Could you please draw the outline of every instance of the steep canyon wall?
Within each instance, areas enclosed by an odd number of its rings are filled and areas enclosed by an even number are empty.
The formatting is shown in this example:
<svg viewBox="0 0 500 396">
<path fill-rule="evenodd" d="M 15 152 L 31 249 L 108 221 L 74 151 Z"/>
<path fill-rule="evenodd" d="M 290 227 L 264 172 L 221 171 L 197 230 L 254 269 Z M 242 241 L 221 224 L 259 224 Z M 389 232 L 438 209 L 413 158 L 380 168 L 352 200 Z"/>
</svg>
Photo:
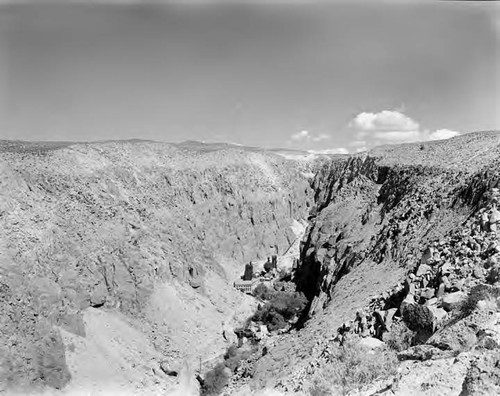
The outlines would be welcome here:
<svg viewBox="0 0 500 396">
<path fill-rule="evenodd" d="M 150 142 L 118 142 L 50 145 L 4 142 L 0 148 L 0 233 L 1 337 L 2 383 L 45 384 L 60 389 L 72 378 L 64 357 L 69 353 L 61 339 L 60 330 L 68 337 L 85 337 L 93 322 L 93 310 L 98 309 L 123 321 L 125 326 L 139 330 L 161 353 L 158 359 L 206 358 L 222 350 L 221 324 L 243 305 L 245 297 L 231 288 L 232 283 L 242 272 L 246 262 L 285 251 L 295 238 L 290 226 L 294 220 L 307 218 L 312 193 L 305 174 L 312 171 L 310 166 L 287 160 L 277 155 L 228 147 L 211 150 L 202 145 L 179 146 Z"/>
<path fill-rule="evenodd" d="M 356 318 L 357 313 L 368 310 L 371 299 L 398 288 L 402 291 L 405 280 L 420 264 L 425 250 L 432 242 L 438 242 L 465 224 L 487 200 L 487 192 L 500 185 L 500 135 L 494 132 L 468 135 L 447 141 L 419 144 L 383 147 L 348 158 L 338 158 L 320 168 L 313 183 L 315 203 L 311 210 L 310 224 L 302 243 L 300 266 L 297 272 L 297 285 L 310 299 L 305 328 L 282 337 L 257 364 L 252 386 L 256 389 L 264 386 L 275 387 L 288 392 L 301 390 L 316 371 L 319 357 L 331 340 L 335 339 L 341 326 Z M 388 299 L 385 308 L 397 307 L 400 302 Z"/>
</svg>

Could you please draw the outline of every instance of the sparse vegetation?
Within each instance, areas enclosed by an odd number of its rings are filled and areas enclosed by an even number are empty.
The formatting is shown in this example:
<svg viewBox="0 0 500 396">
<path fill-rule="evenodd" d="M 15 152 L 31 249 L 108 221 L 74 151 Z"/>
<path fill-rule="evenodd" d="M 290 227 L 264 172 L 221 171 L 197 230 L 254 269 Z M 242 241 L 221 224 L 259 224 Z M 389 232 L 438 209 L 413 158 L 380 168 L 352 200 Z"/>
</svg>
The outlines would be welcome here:
<svg viewBox="0 0 500 396">
<path fill-rule="evenodd" d="M 253 296 L 261 300 L 270 300 L 274 294 L 273 291 L 268 288 L 265 284 L 261 283 L 257 285 L 253 291 Z"/>
<path fill-rule="evenodd" d="M 211 370 L 206 373 L 203 384 L 201 388 L 201 395 L 206 396 L 220 394 L 229 381 L 230 375 L 227 369 L 232 373 L 239 367 L 241 362 L 249 358 L 255 350 L 253 349 L 242 349 L 233 344 L 234 345 L 229 346 L 224 355 L 224 362 L 219 363 Z"/>
<path fill-rule="evenodd" d="M 304 309 L 307 303 L 307 301 L 304 294 L 296 292 L 278 292 L 273 294 L 270 300 L 253 315 L 252 320 L 266 324 L 269 330 L 271 331 L 284 328 L 287 326 L 287 321 L 291 320 L 294 316 L 299 315 Z"/>
<path fill-rule="evenodd" d="M 220 394 L 223 389 L 227 384 L 229 379 L 229 376 L 226 371 L 226 367 L 224 363 L 218 363 L 213 369 L 206 373 L 203 384 L 201 388 L 201 396 L 209 396 L 216 395 Z"/>
<path fill-rule="evenodd" d="M 486 279 L 487 282 L 492 285 L 500 281 L 500 270 L 498 266 L 492 267 Z"/>
<path fill-rule="evenodd" d="M 243 349 L 239 348 L 235 345 L 231 345 L 227 350 L 224 356 L 225 361 L 224 362 L 225 366 L 233 372 L 237 369 L 242 361 L 248 359 L 252 354 L 255 350 L 255 348 L 249 349 Z"/>
<path fill-rule="evenodd" d="M 415 333 L 411 330 L 402 322 L 397 322 L 392 325 L 389 331 L 385 332 L 383 335 L 383 340 L 389 348 L 398 352 L 405 350 L 414 345 Z"/>
<path fill-rule="evenodd" d="M 467 297 L 460 307 L 460 316 L 465 317 L 471 314 L 476 308 L 479 301 L 486 300 L 492 300 L 496 301 L 499 296 L 500 298 L 500 288 L 490 286 L 485 284 L 481 284 L 475 286 L 471 288 Z"/>
<path fill-rule="evenodd" d="M 339 395 L 344 395 L 352 390 L 360 388 L 375 381 L 395 374 L 398 362 L 394 352 L 390 350 L 381 350 L 369 351 L 364 347 L 358 344 L 357 339 L 349 339 L 341 346 L 336 347 L 330 356 L 329 361 L 313 378 L 312 385 L 309 390 L 309 395 L 314 396 Z"/>
</svg>

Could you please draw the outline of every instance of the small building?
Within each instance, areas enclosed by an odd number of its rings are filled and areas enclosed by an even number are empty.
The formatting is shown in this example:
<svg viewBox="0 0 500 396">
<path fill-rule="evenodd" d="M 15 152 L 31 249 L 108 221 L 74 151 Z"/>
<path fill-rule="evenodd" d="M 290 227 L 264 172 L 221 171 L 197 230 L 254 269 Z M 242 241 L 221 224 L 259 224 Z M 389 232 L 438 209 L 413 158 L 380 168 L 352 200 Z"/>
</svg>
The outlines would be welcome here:
<svg viewBox="0 0 500 396">
<path fill-rule="evenodd" d="M 238 280 L 233 283 L 233 286 L 238 290 L 247 294 L 251 294 L 252 292 L 252 290 L 253 282 L 248 280 Z"/>
</svg>

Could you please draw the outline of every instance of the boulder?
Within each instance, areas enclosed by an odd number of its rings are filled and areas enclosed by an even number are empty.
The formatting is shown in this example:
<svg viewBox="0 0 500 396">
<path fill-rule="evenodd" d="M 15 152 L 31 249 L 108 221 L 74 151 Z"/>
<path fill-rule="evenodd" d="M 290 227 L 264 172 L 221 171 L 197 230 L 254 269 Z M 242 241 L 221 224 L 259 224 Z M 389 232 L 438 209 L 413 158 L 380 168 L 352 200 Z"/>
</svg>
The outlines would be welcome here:
<svg viewBox="0 0 500 396">
<path fill-rule="evenodd" d="M 432 270 L 430 266 L 425 264 L 421 264 L 418 269 L 416 273 L 417 278 L 418 277 L 423 275 Z"/>
<path fill-rule="evenodd" d="M 442 278 L 442 281 L 445 287 L 445 291 L 449 291 L 452 287 L 452 285 L 448 277 L 446 276 Z"/>
<path fill-rule="evenodd" d="M 422 396 L 439 395 L 460 395 L 462 390 L 462 382 L 467 372 L 468 364 L 468 359 L 451 357 L 442 359 L 432 359 L 424 361 L 414 360 L 403 361 L 388 391 L 380 394 L 388 395 L 401 396 L 418 395 Z"/>
<path fill-rule="evenodd" d="M 434 297 L 426 301 L 425 305 L 429 306 L 432 305 L 437 305 L 438 299 L 437 297 Z"/>
<path fill-rule="evenodd" d="M 96 285 L 93 290 L 90 297 L 90 306 L 97 308 L 102 306 L 105 304 L 108 291 L 106 286 L 104 282 L 101 282 Z"/>
<path fill-rule="evenodd" d="M 462 303 L 464 302 L 467 297 L 467 294 L 463 292 L 459 291 L 456 292 L 447 294 L 445 294 L 442 298 L 442 307 L 448 312 L 453 310 L 459 308 Z"/>
<path fill-rule="evenodd" d="M 457 291 L 461 291 L 463 289 L 464 285 L 464 279 L 460 279 L 456 278 L 458 279 L 454 279 L 451 285 L 451 290 Z"/>
<path fill-rule="evenodd" d="M 480 279 L 484 276 L 482 268 L 478 267 L 475 267 L 473 271 L 473 276 L 478 279 Z"/>
<path fill-rule="evenodd" d="M 466 396 L 471 395 L 487 396 L 500 394 L 500 366 L 498 363 L 500 360 L 500 352 L 496 351 L 487 351 L 486 353 L 482 353 L 473 360 L 472 361 L 462 385 L 462 391 L 460 395 Z"/>
<path fill-rule="evenodd" d="M 226 323 L 223 323 L 222 328 L 222 335 L 225 340 L 229 343 L 231 344 L 235 344 L 238 342 L 238 338 L 233 328 L 230 324 Z"/>
<path fill-rule="evenodd" d="M 489 216 L 487 212 L 483 212 L 481 216 L 481 226 L 484 231 L 488 231 L 489 217 Z"/>
<path fill-rule="evenodd" d="M 423 290 L 421 294 L 421 297 L 427 300 L 428 300 L 434 297 L 435 293 L 434 289 L 430 288 L 427 288 Z"/>
<path fill-rule="evenodd" d="M 376 338 L 372 337 L 365 337 L 365 338 L 360 339 L 359 344 L 364 347 L 371 350 L 384 348 L 385 344 L 384 342 Z"/>
<path fill-rule="evenodd" d="M 424 252 L 421 258 L 420 263 L 422 265 L 426 265 L 431 263 L 434 254 L 434 250 L 432 247 L 428 247 Z"/>
<path fill-rule="evenodd" d="M 269 335 L 269 331 L 268 330 L 267 325 L 261 325 L 259 326 L 259 330 L 261 337 L 262 338 L 263 338 Z"/>
<path fill-rule="evenodd" d="M 439 308 L 435 306 L 430 306 L 428 307 L 431 312 L 433 316 L 433 331 L 435 331 L 438 326 L 445 320 L 447 316 L 447 312 L 442 308 Z"/>
<path fill-rule="evenodd" d="M 485 267 L 487 268 L 496 266 L 499 262 L 497 255 L 492 255 L 487 261 L 486 259 L 485 265 L 486 263 Z"/>
<path fill-rule="evenodd" d="M 381 310 L 375 310 L 374 312 L 374 316 L 377 322 L 381 324 L 385 324 L 385 317 L 387 313 L 387 311 Z"/>
<path fill-rule="evenodd" d="M 496 223 L 500 222 L 500 210 L 499 212 L 496 208 L 492 208 L 491 212 L 489 216 L 490 227 L 491 229 L 491 225 Z"/>
<path fill-rule="evenodd" d="M 392 308 L 388 310 L 385 316 L 385 319 L 384 324 L 387 330 L 389 330 L 392 325 L 393 319 L 394 316 L 397 311 L 397 308 Z"/>
<path fill-rule="evenodd" d="M 176 376 L 178 375 L 178 371 L 172 369 L 167 361 L 162 361 L 160 364 L 160 368 L 166 375 L 171 376 Z"/>
<path fill-rule="evenodd" d="M 201 277 L 197 277 L 193 278 L 190 278 L 188 282 L 189 282 L 190 286 L 195 289 L 199 288 L 202 284 L 202 280 Z"/>
<path fill-rule="evenodd" d="M 443 264 L 441 268 L 441 274 L 444 275 L 450 274 L 452 270 L 452 266 L 451 263 L 447 262 Z"/>
<path fill-rule="evenodd" d="M 476 335 L 477 331 L 477 326 L 479 322 L 476 317 L 467 317 L 441 329 L 434 334 L 432 336 L 427 342 L 427 344 L 432 345 L 443 350 L 449 350 L 457 352 L 464 352 L 469 350 L 476 344 L 478 340 Z"/>
<path fill-rule="evenodd" d="M 486 300 L 481 300 L 477 302 L 476 307 L 478 310 L 485 311 L 494 312 L 497 310 L 498 304 L 497 306 L 497 301 L 494 299 L 484 299 Z"/>
<path fill-rule="evenodd" d="M 452 357 L 453 355 L 451 351 L 443 351 L 431 345 L 424 344 L 411 347 L 405 350 L 398 353 L 397 356 L 399 361 L 411 360 L 424 361 L 432 359 L 439 359 Z"/>
<path fill-rule="evenodd" d="M 438 298 L 442 297 L 444 295 L 445 291 L 445 284 L 442 282 L 441 282 L 438 288 L 438 290 L 436 296 Z"/>
</svg>

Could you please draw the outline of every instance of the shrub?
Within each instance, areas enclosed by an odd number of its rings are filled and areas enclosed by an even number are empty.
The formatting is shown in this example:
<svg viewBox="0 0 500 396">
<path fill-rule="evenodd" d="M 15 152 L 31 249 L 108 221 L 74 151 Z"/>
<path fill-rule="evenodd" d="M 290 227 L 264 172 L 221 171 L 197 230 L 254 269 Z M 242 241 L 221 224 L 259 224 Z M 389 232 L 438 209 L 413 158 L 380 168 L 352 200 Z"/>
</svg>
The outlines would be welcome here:
<svg viewBox="0 0 500 396">
<path fill-rule="evenodd" d="M 229 378 L 225 370 L 225 365 L 222 363 L 220 363 L 217 365 L 205 375 L 204 382 L 201 388 L 201 395 L 206 396 L 212 395 L 216 395 L 220 394 L 224 387 L 227 385 Z"/>
<path fill-rule="evenodd" d="M 253 296 L 261 300 L 269 300 L 273 297 L 273 293 L 265 284 L 261 283 L 253 290 Z"/>
<path fill-rule="evenodd" d="M 332 394 L 330 388 L 324 383 L 327 382 L 323 376 L 321 379 L 319 377 L 315 377 L 313 380 L 313 384 L 312 385 L 309 389 L 309 395 L 312 396 L 331 396 Z"/>
<path fill-rule="evenodd" d="M 239 367 L 241 362 L 249 358 L 258 348 L 253 347 L 249 350 L 250 349 L 239 349 L 236 345 L 232 344 L 234 345 L 229 346 L 224 355 L 224 360 L 223 365 L 228 368 L 233 372 Z"/>
<path fill-rule="evenodd" d="M 230 372 L 234 372 L 238 367 L 241 361 L 241 356 L 237 355 L 235 355 L 225 360 L 224 365 L 232 371 Z"/>
<path fill-rule="evenodd" d="M 467 297 L 461 305 L 459 309 L 461 316 L 464 317 L 470 315 L 476 308 L 479 301 L 492 299 L 496 300 L 500 295 L 500 288 L 498 288 L 483 284 L 475 286 L 471 288 Z"/>
<path fill-rule="evenodd" d="M 278 312 L 273 308 L 262 311 L 261 321 L 266 324 L 269 330 L 272 331 L 284 328 L 286 327 L 287 323 L 284 318 L 283 315 Z"/>
<path fill-rule="evenodd" d="M 224 355 L 224 359 L 226 360 L 237 355 L 238 351 L 237 345 L 233 344 L 229 346 Z"/>
<path fill-rule="evenodd" d="M 301 293 L 293 292 L 280 292 L 278 293 L 274 293 L 269 302 L 267 303 L 253 315 L 252 319 L 255 321 L 261 322 L 267 325 L 270 331 L 276 330 L 286 327 L 287 323 L 286 321 L 291 319 L 296 315 L 303 311 L 307 303 L 305 296 Z"/>
<path fill-rule="evenodd" d="M 231 345 L 227 350 L 224 356 L 225 362 L 224 360 L 224 365 L 228 368 L 233 372 L 238 368 L 242 360 L 247 359 L 251 355 L 251 351 L 247 350 L 241 350 L 235 345 Z"/>
<path fill-rule="evenodd" d="M 357 340 L 347 339 L 343 345 L 335 348 L 329 359 L 329 362 L 313 377 L 312 384 L 309 390 L 310 396 L 319 396 L 335 394 L 344 395 L 351 391 L 372 383 L 376 380 L 396 374 L 398 362 L 394 352 L 389 350 L 375 350 L 370 352 L 364 347 L 358 344 Z"/>
<path fill-rule="evenodd" d="M 402 318 L 404 322 L 411 330 L 416 331 L 427 331 L 432 332 L 434 324 L 434 317 L 428 307 L 422 305 L 416 304 L 411 304 L 406 307 L 403 312 Z"/>
<path fill-rule="evenodd" d="M 392 324 L 391 329 L 383 334 L 383 340 L 387 345 L 390 348 L 398 352 L 405 350 L 414 345 L 415 333 L 408 328 L 403 322 L 397 322 Z"/>
<path fill-rule="evenodd" d="M 500 281 L 500 270 L 498 266 L 494 266 L 496 267 L 491 268 L 486 278 L 487 283 L 491 284 L 492 285 Z"/>
<path fill-rule="evenodd" d="M 230 375 L 227 370 L 228 368 L 232 373 L 240 366 L 242 362 L 250 357 L 258 348 L 247 349 L 243 350 L 239 349 L 236 345 L 231 345 L 226 351 L 224 355 L 224 362 L 218 364 L 211 370 L 206 373 L 201 388 L 201 396 L 208 396 L 220 394 L 229 381 Z"/>
</svg>

